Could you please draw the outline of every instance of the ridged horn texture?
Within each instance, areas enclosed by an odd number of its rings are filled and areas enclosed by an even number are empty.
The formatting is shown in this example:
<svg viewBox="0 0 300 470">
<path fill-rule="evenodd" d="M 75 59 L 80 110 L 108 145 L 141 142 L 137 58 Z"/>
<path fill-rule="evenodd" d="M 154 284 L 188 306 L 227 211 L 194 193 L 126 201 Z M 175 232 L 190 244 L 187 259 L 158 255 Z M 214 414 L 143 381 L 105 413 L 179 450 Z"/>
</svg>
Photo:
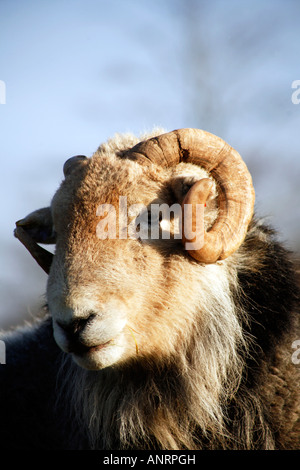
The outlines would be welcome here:
<svg viewBox="0 0 300 470">
<path fill-rule="evenodd" d="M 199 250 L 187 250 L 193 258 L 202 263 L 211 263 L 225 259 L 239 248 L 245 237 L 253 212 L 255 197 L 251 176 L 246 165 L 237 151 L 220 138 L 203 130 L 195 129 L 179 129 L 142 142 L 138 144 L 128 151 L 126 157 L 144 164 L 148 161 L 166 167 L 171 167 L 183 162 L 195 164 L 207 170 L 217 183 L 218 189 L 218 203 L 219 211 L 217 219 L 209 231 L 204 234 L 204 246 Z"/>
<path fill-rule="evenodd" d="M 48 274 L 49 274 L 53 258 L 53 254 L 44 249 L 38 245 L 22 227 L 17 225 L 17 226 L 14 232 L 15 237 L 19 239 L 26 248 L 37 262 L 42 269 Z"/>
</svg>

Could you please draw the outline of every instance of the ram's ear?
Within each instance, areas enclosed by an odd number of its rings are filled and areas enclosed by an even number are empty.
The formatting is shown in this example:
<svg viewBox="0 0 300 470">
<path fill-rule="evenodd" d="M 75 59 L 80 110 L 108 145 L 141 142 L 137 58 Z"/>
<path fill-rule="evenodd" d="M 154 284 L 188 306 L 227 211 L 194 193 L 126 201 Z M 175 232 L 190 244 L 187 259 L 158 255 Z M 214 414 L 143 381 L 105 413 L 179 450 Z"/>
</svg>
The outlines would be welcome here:
<svg viewBox="0 0 300 470">
<path fill-rule="evenodd" d="M 185 176 L 177 176 L 171 180 L 171 187 L 174 194 L 177 202 L 182 203 L 184 198 L 190 189 L 197 180 L 195 177 Z"/>
<path fill-rule="evenodd" d="M 29 214 L 24 218 L 16 222 L 16 226 L 22 228 L 35 242 L 45 244 L 56 244 L 56 235 L 53 226 L 51 211 L 50 207 L 46 207 L 35 211 Z"/>
<path fill-rule="evenodd" d="M 170 182 L 173 193 L 175 197 L 175 200 L 181 204 L 190 190 L 196 183 L 202 179 L 207 179 L 208 177 L 206 173 L 201 169 L 201 174 L 199 170 L 199 175 L 180 175 L 173 178 Z M 211 179 L 211 190 L 208 196 L 209 201 L 213 200 L 216 196 L 216 185 L 213 179 Z"/>
</svg>

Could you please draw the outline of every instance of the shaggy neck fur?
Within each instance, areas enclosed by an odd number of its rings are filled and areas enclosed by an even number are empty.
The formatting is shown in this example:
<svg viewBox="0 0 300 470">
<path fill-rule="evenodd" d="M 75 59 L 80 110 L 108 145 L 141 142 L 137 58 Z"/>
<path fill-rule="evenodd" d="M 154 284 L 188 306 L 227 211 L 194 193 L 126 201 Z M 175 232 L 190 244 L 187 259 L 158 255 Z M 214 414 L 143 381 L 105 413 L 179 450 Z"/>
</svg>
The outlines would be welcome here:
<svg viewBox="0 0 300 470">
<path fill-rule="evenodd" d="M 71 417 L 75 415 L 79 422 L 85 423 L 85 432 L 92 448 L 115 449 L 124 449 L 128 448 L 197 449 L 202 447 L 205 440 L 209 441 L 211 436 L 220 436 L 220 442 L 225 434 L 223 409 L 238 387 L 241 379 L 246 345 L 231 296 L 228 278 L 235 282 L 233 275 L 229 276 L 228 269 L 224 263 L 224 269 L 214 266 L 205 266 L 205 275 L 199 289 L 202 293 L 201 307 L 194 315 L 200 319 L 189 326 L 189 331 L 185 331 L 186 338 L 184 347 L 170 357 L 160 359 L 156 356 L 133 360 L 128 363 L 98 371 L 88 371 L 80 368 L 67 357 L 61 371 L 63 386 L 60 390 L 60 398 L 64 397 L 69 401 Z"/>
</svg>

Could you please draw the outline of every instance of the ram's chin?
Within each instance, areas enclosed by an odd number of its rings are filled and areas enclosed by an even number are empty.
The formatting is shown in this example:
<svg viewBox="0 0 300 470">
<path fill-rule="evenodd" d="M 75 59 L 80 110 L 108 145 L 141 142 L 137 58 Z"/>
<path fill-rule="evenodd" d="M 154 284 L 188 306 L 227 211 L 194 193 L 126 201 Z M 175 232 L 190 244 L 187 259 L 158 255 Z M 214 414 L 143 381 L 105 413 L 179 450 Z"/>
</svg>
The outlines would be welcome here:
<svg viewBox="0 0 300 470">
<path fill-rule="evenodd" d="M 81 354 L 71 353 L 73 359 L 76 364 L 85 369 L 92 370 L 98 370 L 114 365 L 120 361 L 124 353 L 124 346 L 121 344 L 117 344 L 113 342 L 98 348 L 92 348 L 86 352 Z"/>
</svg>

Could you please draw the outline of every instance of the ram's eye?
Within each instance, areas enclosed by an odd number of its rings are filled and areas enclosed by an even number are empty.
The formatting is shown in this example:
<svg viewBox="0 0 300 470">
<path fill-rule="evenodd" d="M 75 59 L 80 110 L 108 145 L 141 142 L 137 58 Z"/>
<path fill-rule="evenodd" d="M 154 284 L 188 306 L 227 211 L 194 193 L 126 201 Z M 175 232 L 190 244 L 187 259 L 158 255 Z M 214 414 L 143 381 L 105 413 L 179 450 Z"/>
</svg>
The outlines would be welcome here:
<svg viewBox="0 0 300 470">
<path fill-rule="evenodd" d="M 158 240 L 160 231 L 161 213 L 157 210 L 150 207 L 152 206 L 139 208 L 137 204 L 135 208 L 131 208 L 130 215 L 135 217 L 129 225 L 129 232 L 131 237 L 136 238 L 141 241 L 144 240 L 148 240 L 153 238 Z"/>
<path fill-rule="evenodd" d="M 147 211 L 148 225 L 151 226 L 157 224 L 159 224 L 161 222 L 162 218 L 161 212 L 158 214 L 153 211 L 149 210 Z"/>
<path fill-rule="evenodd" d="M 151 223 L 151 212 L 152 211 L 148 210 L 146 211 L 142 214 L 142 218 L 143 222 L 148 224 L 150 227 Z"/>
<path fill-rule="evenodd" d="M 156 224 L 159 224 L 161 220 L 161 213 L 158 214 L 150 209 L 144 209 L 146 210 L 141 211 L 136 220 L 137 225 L 139 226 L 141 225 L 150 227 Z"/>
</svg>

